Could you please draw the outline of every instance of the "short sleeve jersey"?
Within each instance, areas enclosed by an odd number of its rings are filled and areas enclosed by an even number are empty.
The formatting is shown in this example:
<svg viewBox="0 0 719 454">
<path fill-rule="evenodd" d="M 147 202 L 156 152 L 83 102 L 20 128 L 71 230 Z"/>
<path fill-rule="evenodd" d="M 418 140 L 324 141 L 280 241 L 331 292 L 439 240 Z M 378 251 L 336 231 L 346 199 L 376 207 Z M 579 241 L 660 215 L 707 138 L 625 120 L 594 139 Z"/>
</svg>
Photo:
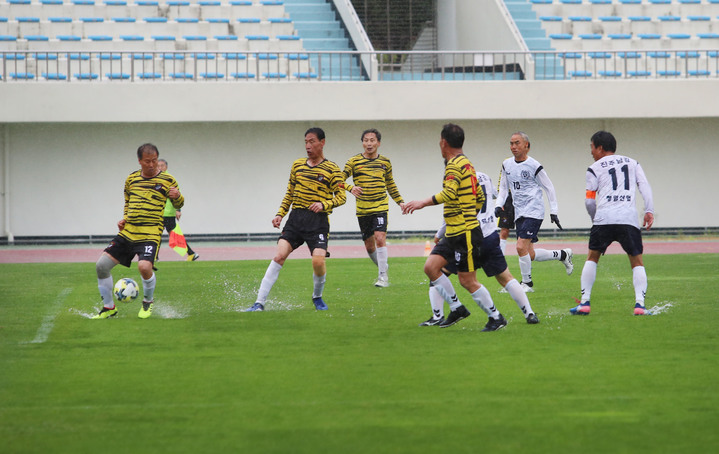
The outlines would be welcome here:
<svg viewBox="0 0 719 454">
<path fill-rule="evenodd" d="M 356 216 L 364 216 L 376 213 L 387 212 L 389 208 L 388 195 L 398 204 L 404 203 L 393 178 L 391 161 L 380 154 L 374 159 L 365 158 L 361 153 L 347 160 L 342 176 L 345 180 L 351 176 L 354 184 L 346 184 L 346 190 L 350 192 L 355 185 L 362 188 L 363 192 L 356 200 Z"/>
<path fill-rule="evenodd" d="M 531 157 L 527 157 L 526 161 L 518 162 L 512 157 L 507 159 L 503 162 L 502 169 L 503 178 L 506 178 L 508 190 L 512 193 L 515 212 L 515 219 L 522 217 L 537 219 L 544 219 L 545 210 L 542 187 L 537 180 L 537 174 L 544 168 L 538 161 Z"/>
<path fill-rule="evenodd" d="M 485 198 L 484 193 L 477 183 L 476 173 L 472 164 L 465 155 L 461 154 L 449 160 L 446 164 L 442 191 L 432 196 L 435 204 L 444 204 L 444 219 L 447 226 L 445 236 L 449 237 L 458 236 L 479 226 L 477 218 L 477 206 L 484 206 Z"/>
<path fill-rule="evenodd" d="M 143 178 L 140 169 L 127 176 L 124 191 L 125 202 L 123 216 L 126 222 L 124 229 L 118 234 L 131 242 L 139 242 L 152 241 L 159 242 L 164 228 L 163 217 L 166 202 L 168 198 L 168 192 L 171 187 L 179 187 L 174 177 L 166 172 L 161 172 L 153 178 Z M 170 200 L 174 208 L 179 210 L 184 204 L 184 198 L 181 194 L 177 200 Z"/>
<path fill-rule="evenodd" d="M 283 217 L 289 212 L 290 208 L 308 209 L 315 202 L 323 203 L 323 212 L 330 214 L 334 208 L 343 205 L 346 201 L 346 196 L 344 190 L 344 182 L 341 171 L 335 163 L 326 159 L 315 166 L 309 166 L 307 158 L 300 158 L 293 162 L 291 169 L 287 190 L 276 215 Z"/>
<path fill-rule="evenodd" d="M 596 205 L 596 212 L 594 218 L 594 225 L 627 224 L 639 228 L 638 216 L 635 196 L 637 184 L 646 184 L 645 190 L 651 191 L 643 171 L 641 167 L 637 161 L 628 157 L 614 154 L 602 158 L 594 162 L 588 169 L 586 175 L 586 188 L 588 196 L 595 191 Z M 650 206 L 648 211 L 652 211 Z"/>
<path fill-rule="evenodd" d="M 477 184 L 485 195 L 486 200 L 481 206 L 477 204 L 477 218 L 480 224 L 484 238 L 496 232 L 497 227 L 497 221 L 494 215 L 495 200 L 497 196 L 497 191 L 490 178 L 487 174 L 477 171 L 476 174 L 477 180 Z"/>
</svg>

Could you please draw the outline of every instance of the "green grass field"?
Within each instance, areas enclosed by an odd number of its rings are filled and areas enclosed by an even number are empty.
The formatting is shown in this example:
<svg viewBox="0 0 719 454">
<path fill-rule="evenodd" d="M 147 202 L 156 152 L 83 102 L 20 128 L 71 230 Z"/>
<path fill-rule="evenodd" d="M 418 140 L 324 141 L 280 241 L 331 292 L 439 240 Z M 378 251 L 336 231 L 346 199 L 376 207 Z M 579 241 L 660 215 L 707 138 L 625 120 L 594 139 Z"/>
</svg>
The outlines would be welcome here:
<svg viewBox="0 0 719 454">
<path fill-rule="evenodd" d="M 496 333 L 480 333 L 487 318 L 453 278 L 458 294 L 473 315 L 448 329 L 418 327 L 430 314 L 422 258 L 390 259 L 391 288 L 373 288 L 376 270 L 369 260 L 330 259 L 325 295 L 330 311 L 316 313 L 311 302 L 311 266 L 307 259 L 287 261 L 263 314 L 238 312 L 252 303 L 268 261 L 200 262 L 160 262 L 153 318 L 138 320 L 139 302 L 122 305 L 115 320 L 88 320 L 99 308 L 94 264 L 42 264 L 0 265 L 0 453 L 330 453 L 473 452 L 504 453 L 701 453 L 719 450 L 718 335 L 718 254 L 645 256 L 650 288 L 646 303 L 660 312 L 653 317 L 634 317 L 631 275 L 626 256 L 605 256 L 600 264 L 590 317 L 573 317 L 567 313 L 579 291 L 582 258 L 575 258 L 575 273 L 568 278 L 558 262 L 534 264 L 535 293 L 529 297 L 542 323 L 527 326 L 509 295 L 497 293 L 498 284 L 479 273 L 510 325 Z M 134 264 L 132 269 L 115 268 L 113 277 L 140 277 Z M 509 257 L 510 270 L 518 276 L 516 257 Z"/>
</svg>

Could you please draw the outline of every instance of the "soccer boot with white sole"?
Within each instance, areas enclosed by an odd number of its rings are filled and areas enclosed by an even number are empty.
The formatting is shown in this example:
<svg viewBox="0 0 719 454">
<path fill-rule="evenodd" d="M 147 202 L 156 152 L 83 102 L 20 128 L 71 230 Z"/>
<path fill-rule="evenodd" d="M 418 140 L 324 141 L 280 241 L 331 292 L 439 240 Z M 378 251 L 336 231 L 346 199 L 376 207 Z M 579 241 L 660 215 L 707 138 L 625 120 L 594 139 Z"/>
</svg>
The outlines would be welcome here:
<svg viewBox="0 0 719 454">
<path fill-rule="evenodd" d="M 439 328 L 445 328 L 451 326 L 460 321 L 470 316 L 472 314 L 468 310 L 464 305 L 460 305 L 458 308 L 450 312 L 446 319 L 439 324 Z"/>
<path fill-rule="evenodd" d="M 503 328 L 507 326 L 507 320 L 500 314 L 498 319 L 494 319 L 490 317 L 489 318 L 487 323 L 481 331 L 484 332 L 496 331 Z"/>
<path fill-rule="evenodd" d="M 574 267 L 572 260 L 573 256 L 573 254 L 572 249 L 566 248 L 568 249 L 564 249 L 561 251 L 565 254 L 565 258 L 561 261 L 564 265 L 565 266 L 567 275 L 571 275 L 573 271 Z"/>
<path fill-rule="evenodd" d="M 379 275 L 377 279 L 374 284 L 375 287 L 379 287 L 384 288 L 388 287 L 389 285 L 388 277 L 385 275 Z"/>
<path fill-rule="evenodd" d="M 535 313 L 530 313 L 526 318 L 527 325 L 528 324 L 539 324 L 539 320 Z"/>
<path fill-rule="evenodd" d="M 520 285 L 522 290 L 526 293 L 532 293 L 534 292 L 533 285 L 533 281 L 528 281 L 530 282 L 521 282 Z"/>
<path fill-rule="evenodd" d="M 147 302 L 143 301 L 142 306 L 138 314 L 138 317 L 142 319 L 146 319 L 150 317 L 152 314 L 152 306 L 153 302 Z"/>
<path fill-rule="evenodd" d="M 118 311 L 115 307 L 111 308 L 107 308 L 103 307 L 98 314 L 92 317 L 92 319 L 105 319 L 116 316 L 118 312 Z"/>
<path fill-rule="evenodd" d="M 435 318 L 434 316 L 429 319 L 419 324 L 418 326 L 422 327 L 427 326 L 436 326 L 440 324 L 445 320 L 444 316 L 442 316 L 438 318 Z"/>
</svg>

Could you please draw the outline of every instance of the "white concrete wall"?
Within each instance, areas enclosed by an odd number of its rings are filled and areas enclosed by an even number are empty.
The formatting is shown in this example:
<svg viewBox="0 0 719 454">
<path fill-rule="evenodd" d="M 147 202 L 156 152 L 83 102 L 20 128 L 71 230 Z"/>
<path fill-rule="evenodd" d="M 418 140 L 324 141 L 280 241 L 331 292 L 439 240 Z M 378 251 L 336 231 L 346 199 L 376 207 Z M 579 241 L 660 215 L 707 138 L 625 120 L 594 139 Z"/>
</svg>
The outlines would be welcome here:
<svg viewBox="0 0 719 454">
<path fill-rule="evenodd" d="M 304 155 L 303 132 L 316 124 L 327 131 L 326 156 L 342 166 L 349 157 L 361 151 L 359 136 L 364 128 L 377 127 L 384 133 L 381 151 L 392 159 L 399 188 L 406 199 L 425 197 L 439 191 L 443 165 L 438 148 L 439 132 L 446 121 L 458 122 L 467 132 L 465 151 L 477 168 L 497 177 L 502 159 L 509 157 L 508 138 L 518 128 L 530 134 L 533 156 L 544 164 L 558 191 L 562 224 L 570 229 L 590 226 L 583 206 L 585 169 L 591 162 L 588 145 L 591 134 L 603 128 L 616 134 L 620 151 L 640 160 L 653 184 L 658 227 L 719 226 L 719 216 L 707 190 L 719 166 L 715 146 L 719 129 L 719 106 L 706 100 L 719 99 L 716 81 L 639 81 L 538 82 L 520 81 L 495 83 L 293 83 L 219 84 L 211 83 L 121 84 L 0 84 L 1 173 L 0 178 L 0 236 L 111 235 L 122 212 L 122 188 L 126 175 L 138 167 L 134 150 L 143 142 L 155 142 L 188 199 L 181 225 L 187 233 L 255 233 L 272 231 L 270 223 L 284 193 L 291 161 Z M 441 220 L 440 208 L 428 208 L 411 216 L 401 216 L 397 207 L 391 204 L 390 230 L 426 230 L 435 228 Z M 331 217 L 334 231 L 356 231 L 353 197 Z"/>
</svg>

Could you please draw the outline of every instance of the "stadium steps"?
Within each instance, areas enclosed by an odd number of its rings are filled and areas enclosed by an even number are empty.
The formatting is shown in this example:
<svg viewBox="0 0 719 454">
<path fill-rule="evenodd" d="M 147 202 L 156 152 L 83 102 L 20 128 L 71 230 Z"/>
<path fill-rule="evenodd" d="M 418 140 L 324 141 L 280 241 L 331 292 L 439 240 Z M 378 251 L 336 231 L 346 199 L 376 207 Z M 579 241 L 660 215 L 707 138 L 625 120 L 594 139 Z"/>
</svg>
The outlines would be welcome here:
<svg viewBox="0 0 719 454">
<path fill-rule="evenodd" d="M 344 26 L 338 18 L 331 4 L 326 0 L 284 0 L 285 12 L 289 15 L 293 22 L 298 35 L 302 40 L 304 49 L 310 51 L 349 51 L 356 50 L 349 39 Z M 358 60 L 350 56 L 328 55 L 310 55 L 310 63 L 323 80 L 364 80 Z"/>
<path fill-rule="evenodd" d="M 528 0 L 505 0 L 505 4 L 530 51 L 548 51 L 553 50 L 550 39 L 548 38 L 540 20 Z M 537 79 L 560 79 L 564 78 L 564 69 L 562 61 L 554 56 L 544 55 L 534 59 L 535 61 Z"/>
</svg>

